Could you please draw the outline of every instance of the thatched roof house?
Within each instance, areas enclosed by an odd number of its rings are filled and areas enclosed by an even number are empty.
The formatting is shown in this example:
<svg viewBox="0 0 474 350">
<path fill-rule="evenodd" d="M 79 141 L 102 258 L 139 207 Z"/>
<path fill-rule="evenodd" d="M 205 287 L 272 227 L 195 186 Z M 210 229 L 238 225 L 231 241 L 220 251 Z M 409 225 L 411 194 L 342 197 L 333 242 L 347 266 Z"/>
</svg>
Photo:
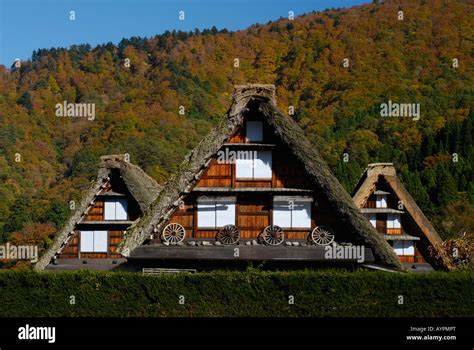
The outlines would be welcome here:
<svg viewBox="0 0 474 350">
<path fill-rule="evenodd" d="M 417 237 L 410 236 L 408 237 L 419 239 L 425 246 L 431 246 L 431 249 L 439 249 L 442 240 L 430 222 L 423 213 L 398 177 L 393 163 L 373 163 L 368 165 L 354 189 L 352 194 L 354 202 L 358 208 L 363 208 L 368 206 L 366 204 L 370 197 L 378 194 L 387 195 L 393 194 L 403 209 L 403 213 L 407 215 L 405 222 L 413 227 L 412 231 L 416 232 Z M 453 267 L 450 261 L 446 256 L 445 251 L 437 251 L 442 258 L 442 262 L 437 262 L 449 269 Z M 390 239 L 394 239 L 397 235 L 387 235 Z M 405 235 L 399 235 L 403 240 Z M 380 191 L 381 187 L 386 191 Z M 368 211 L 371 209 L 363 209 L 362 210 Z"/>
<path fill-rule="evenodd" d="M 92 185 L 83 198 L 81 202 L 76 208 L 74 212 L 64 226 L 62 230 L 58 232 L 51 246 L 35 265 L 35 270 L 43 270 L 51 261 L 54 256 L 60 253 L 67 244 L 72 235 L 76 226 L 85 215 L 94 203 L 97 197 L 104 188 L 106 183 L 110 180 L 112 173 L 116 173 L 123 181 L 129 192 L 138 204 L 143 213 L 156 198 L 161 190 L 161 186 L 152 178 L 144 172 L 141 168 L 126 161 L 124 155 L 108 155 L 101 157 L 99 167 L 97 178 Z"/>
<path fill-rule="evenodd" d="M 400 263 L 390 246 L 386 242 L 367 221 L 357 208 L 349 195 L 332 173 L 313 145 L 307 140 L 301 128 L 289 117 L 281 113 L 276 106 L 275 89 L 273 85 L 242 85 L 235 87 L 231 107 L 219 125 L 209 133 L 188 156 L 181 165 L 177 174 L 169 180 L 141 219 L 133 224 L 127 231 L 122 242 L 118 245 L 118 251 L 125 257 L 130 256 L 133 250 L 141 245 L 155 232 L 161 232 L 166 223 L 186 197 L 194 188 L 216 154 L 243 123 L 244 115 L 248 109 L 250 104 L 257 104 L 259 113 L 272 130 L 275 136 L 290 149 L 294 157 L 304 166 L 308 183 L 314 191 L 321 195 L 331 205 L 331 215 L 337 217 L 338 223 L 344 231 L 353 236 L 355 241 L 362 243 L 372 249 L 376 262 L 392 268 L 401 269 Z"/>
</svg>

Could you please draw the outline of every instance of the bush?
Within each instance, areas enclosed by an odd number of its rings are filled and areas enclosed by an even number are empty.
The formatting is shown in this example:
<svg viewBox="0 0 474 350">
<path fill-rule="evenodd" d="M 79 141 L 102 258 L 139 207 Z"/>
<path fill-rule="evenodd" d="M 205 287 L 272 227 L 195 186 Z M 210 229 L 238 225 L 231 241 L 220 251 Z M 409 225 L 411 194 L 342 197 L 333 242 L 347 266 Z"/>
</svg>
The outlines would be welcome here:
<svg viewBox="0 0 474 350">
<path fill-rule="evenodd" d="M 98 272 L 84 271 L 49 273 L 8 271 L 0 272 L 0 317 L 43 316 L 95 317 L 168 316 L 179 317 L 183 316 L 294 317 L 400 317 L 430 317 L 457 316 L 472 317 L 474 313 L 474 274 L 465 272 L 453 273 L 403 274 L 363 271 L 350 272 L 330 271 L 269 272 L 221 272 L 152 276 L 121 272 Z M 289 304 L 289 295 L 294 296 L 294 305 Z M 184 296 L 184 304 L 179 303 L 180 296 Z M 403 296 L 403 304 L 399 304 L 399 296 Z M 75 304 L 70 304 L 72 295 L 75 299 Z"/>
</svg>

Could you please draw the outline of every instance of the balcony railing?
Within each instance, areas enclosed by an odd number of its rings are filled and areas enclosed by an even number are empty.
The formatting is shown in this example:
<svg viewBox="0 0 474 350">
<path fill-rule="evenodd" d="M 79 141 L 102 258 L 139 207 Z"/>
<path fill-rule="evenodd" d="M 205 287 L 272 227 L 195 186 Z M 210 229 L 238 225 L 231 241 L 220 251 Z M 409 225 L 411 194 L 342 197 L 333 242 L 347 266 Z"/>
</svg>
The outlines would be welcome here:
<svg viewBox="0 0 474 350">
<path fill-rule="evenodd" d="M 404 234 L 404 232 L 402 228 L 387 228 L 380 227 L 376 228 L 377 232 L 384 234 L 391 235 L 399 235 Z"/>
<path fill-rule="evenodd" d="M 396 235 L 404 233 L 403 232 L 402 228 L 386 228 L 386 234 L 392 235 Z"/>
</svg>

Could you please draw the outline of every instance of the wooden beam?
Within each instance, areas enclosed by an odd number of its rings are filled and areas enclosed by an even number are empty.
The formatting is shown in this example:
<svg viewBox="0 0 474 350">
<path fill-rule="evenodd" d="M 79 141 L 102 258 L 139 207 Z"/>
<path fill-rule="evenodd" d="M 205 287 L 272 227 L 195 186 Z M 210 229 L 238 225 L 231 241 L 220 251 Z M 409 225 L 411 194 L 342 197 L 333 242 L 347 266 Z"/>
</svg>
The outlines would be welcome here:
<svg viewBox="0 0 474 350">
<path fill-rule="evenodd" d="M 354 262 L 358 259 L 325 259 L 325 247 L 317 246 L 299 247 L 277 246 L 249 246 L 243 245 L 221 246 L 173 246 L 149 245 L 147 246 L 139 246 L 132 251 L 128 259 L 153 259 L 194 260 L 230 260 L 253 261 L 273 260 L 274 261 L 313 261 L 336 262 Z M 374 262 L 373 254 L 370 248 L 364 248 L 364 262 Z M 236 255 L 236 248 L 238 252 Z"/>
<path fill-rule="evenodd" d="M 193 191 L 194 192 L 210 193 L 215 192 L 226 192 L 237 193 L 241 192 L 243 193 L 247 192 L 278 193 L 308 193 L 310 194 L 315 192 L 312 190 L 306 189 L 284 188 L 260 187 L 241 187 L 237 188 L 223 187 L 195 187 Z"/>
</svg>

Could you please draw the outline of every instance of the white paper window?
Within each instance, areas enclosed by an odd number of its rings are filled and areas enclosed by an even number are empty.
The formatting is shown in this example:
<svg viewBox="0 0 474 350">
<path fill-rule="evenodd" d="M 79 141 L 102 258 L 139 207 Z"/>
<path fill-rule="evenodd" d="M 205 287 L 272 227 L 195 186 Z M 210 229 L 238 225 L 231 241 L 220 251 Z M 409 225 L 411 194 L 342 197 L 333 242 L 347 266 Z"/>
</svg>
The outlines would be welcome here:
<svg viewBox="0 0 474 350">
<path fill-rule="evenodd" d="M 400 214 L 398 213 L 390 213 L 388 214 L 387 215 L 387 228 L 392 229 L 400 229 L 401 227 L 401 223 Z"/>
<path fill-rule="evenodd" d="M 301 199 L 293 197 L 285 200 L 280 197 L 275 197 L 273 204 L 273 224 L 285 228 L 311 228 L 311 200 Z"/>
<path fill-rule="evenodd" d="M 259 121 L 248 121 L 246 124 L 246 136 L 249 141 L 254 142 L 258 142 L 263 141 L 263 122 Z"/>
<path fill-rule="evenodd" d="M 286 228 L 287 227 L 291 227 L 291 210 L 289 207 L 289 203 L 286 201 L 282 202 L 274 201 L 273 206 L 273 225 L 275 225 Z"/>
<path fill-rule="evenodd" d="M 80 244 L 80 252 L 107 252 L 108 248 L 108 231 L 81 231 Z"/>
<path fill-rule="evenodd" d="M 311 228 L 311 203 L 307 202 L 297 202 L 293 205 L 292 216 L 292 228 Z"/>
<path fill-rule="evenodd" d="M 81 231 L 80 242 L 80 248 L 81 252 L 93 252 L 94 250 L 94 231 Z"/>
<path fill-rule="evenodd" d="M 404 255 L 414 255 L 415 253 L 414 245 L 413 241 L 404 241 Z"/>
<path fill-rule="evenodd" d="M 206 203 L 198 203 L 198 217 L 197 215 L 198 223 L 198 227 L 215 227 L 215 204 L 214 202 L 210 203 L 204 202 Z"/>
<path fill-rule="evenodd" d="M 376 214 L 374 213 L 369 213 L 368 215 L 367 213 L 367 218 L 368 218 L 370 222 L 373 227 L 376 227 Z"/>
<path fill-rule="evenodd" d="M 94 252 L 107 252 L 107 245 L 108 237 L 107 231 L 94 231 Z"/>
<path fill-rule="evenodd" d="M 254 160 L 254 178 L 259 179 L 272 179 L 272 153 L 269 151 L 258 151 L 257 156 Z"/>
<path fill-rule="evenodd" d="M 237 156 L 236 165 L 236 178 L 241 179 L 272 179 L 272 151 L 261 151 L 249 150 L 247 151 L 239 151 Z"/>
<path fill-rule="evenodd" d="M 235 225 L 236 197 L 229 197 L 209 198 L 207 197 L 198 199 L 198 228 L 219 228 L 228 225 Z"/>
<path fill-rule="evenodd" d="M 385 195 L 376 195 L 376 208 L 386 208 L 387 206 L 387 196 Z"/>
<path fill-rule="evenodd" d="M 394 252 L 398 255 L 409 256 L 413 256 L 415 253 L 414 245 L 413 241 L 394 241 L 393 246 Z"/>
<path fill-rule="evenodd" d="M 223 227 L 227 225 L 235 225 L 235 200 L 229 199 L 218 200 L 216 202 L 216 227 Z"/>
<path fill-rule="evenodd" d="M 253 159 L 245 159 L 242 157 L 238 157 L 236 160 L 236 178 L 243 179 L 253 179 Z"/>
<path fill-rule="evenodd" d="M 127 209 L 127 199 L 107 199 L 104 204 L 104 220 L 128 220 Z"/>
</svg>

